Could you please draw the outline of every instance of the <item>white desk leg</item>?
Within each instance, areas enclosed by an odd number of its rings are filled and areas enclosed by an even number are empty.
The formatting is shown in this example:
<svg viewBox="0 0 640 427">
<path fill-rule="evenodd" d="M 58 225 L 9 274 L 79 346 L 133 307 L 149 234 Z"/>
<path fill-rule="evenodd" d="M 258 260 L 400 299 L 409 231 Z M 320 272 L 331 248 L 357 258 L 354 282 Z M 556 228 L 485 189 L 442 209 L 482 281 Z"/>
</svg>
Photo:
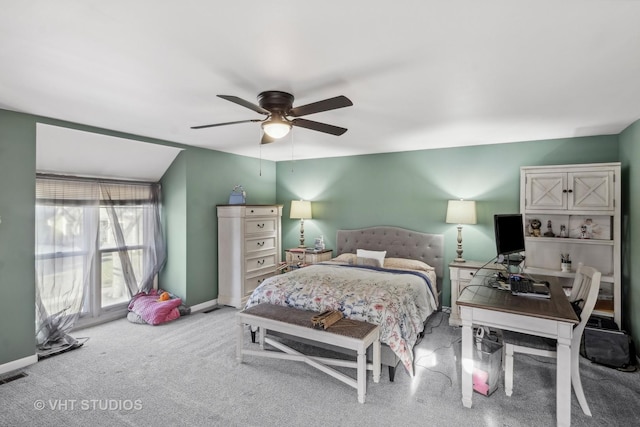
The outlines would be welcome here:
<svg viewBox="0 0 640 427">
<path fill-rule="evenodd" d="M 381 346 L 380 342 L 379 337 L 373 342 L 373 377 L 374 383 L 379 383 L 381 374 Z"/>
<path fill-rule="evenodd" d="M 472 407 L 472 400 L 473 386 L 472 382 L 473 364 L 473 332 L 471 318 L 472 320 L 471 308 L 463 306 L 461 306 L 460 310 L 462 321 L 462 350 L 461 371 L 462 401 L 464 406 L 468 408 Z"/>
<path fill-rule="evenodd" d="M 357 386 L 358 400 L 361 404 L 365 402 L 366 388 L 366 374 L 367 370 L 366 363 L 366 349 L 358 349 L 357 360 Z"/>
<path fill-rule="evenodd" d="M 557 425 L 569 427 L 571 422 L 571 352 L 572 326 L 568 324 L 559 324 L 557 346 L 557 394 L 556 398 L 557 402 Z"/>
<path fill-rule="evenodd" d="M 243 321 L 238 320 L 237 332 L 236 355 L 236 360 L 240 363 L 242 363 L 242 354 L 244 335 L 244 331 L 245 325 L 241 322 Z"/>
</svg>

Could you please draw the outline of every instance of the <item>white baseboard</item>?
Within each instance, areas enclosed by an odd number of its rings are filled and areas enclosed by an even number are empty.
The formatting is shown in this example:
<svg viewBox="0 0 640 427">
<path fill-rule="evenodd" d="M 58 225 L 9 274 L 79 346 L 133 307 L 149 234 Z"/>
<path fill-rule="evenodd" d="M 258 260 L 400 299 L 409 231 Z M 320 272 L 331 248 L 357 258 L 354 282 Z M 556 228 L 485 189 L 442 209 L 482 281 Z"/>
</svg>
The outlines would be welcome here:
<svg viewBox="0 0 640 427">
<path fill-rule="evenodd" d="M 18 370 L 30 365 L 37 363 L 38 359 L 37 354 L 32 354 L 34 355 L 29 356 L 19 359 L 0 365 L 0 375 L 10 372 Z"/>
<path fill-rule="evenodd" d="M 200 312 L 217 306 L 218 304 L 217 298 L 213 300 L 207 301 L 206 302 L 190 306 L 191 312 L 192 313 Z"/>
</svg>

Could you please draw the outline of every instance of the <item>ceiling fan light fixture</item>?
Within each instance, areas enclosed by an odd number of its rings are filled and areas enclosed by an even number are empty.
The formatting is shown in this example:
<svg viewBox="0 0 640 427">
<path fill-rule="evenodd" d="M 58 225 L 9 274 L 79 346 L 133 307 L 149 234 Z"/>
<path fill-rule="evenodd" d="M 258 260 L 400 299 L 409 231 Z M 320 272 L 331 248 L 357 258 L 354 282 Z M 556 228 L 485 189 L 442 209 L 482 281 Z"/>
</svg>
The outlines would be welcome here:
<svg viewBox="0 0 640 427">
<path fill-rule="evenodd" d="M 272 117 L 264 122 L 262 124 L 263 131 L 272 138 L 277 139 L 281 138 L 287 135 L 291 129 L 291 124 L 283 120 L 276 118 Z"/>
</svg>

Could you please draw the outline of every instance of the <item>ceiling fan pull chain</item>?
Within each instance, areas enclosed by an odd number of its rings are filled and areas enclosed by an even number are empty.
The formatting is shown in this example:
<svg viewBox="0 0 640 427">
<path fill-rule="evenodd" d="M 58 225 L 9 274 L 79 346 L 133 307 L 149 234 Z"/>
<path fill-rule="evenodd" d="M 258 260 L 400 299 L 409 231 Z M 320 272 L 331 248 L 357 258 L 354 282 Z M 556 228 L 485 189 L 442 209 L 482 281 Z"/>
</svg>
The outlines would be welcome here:
<svg viewBox="0 0 640 427">
<path fill-rule="evenodd" d="M 296 133 L 292 131 L 291 134 L 291 160 L 292 160 L 291 164 L 292 166 L 291 171 L 293 174 L 294 170 L 294 133 Z"/>
</svg>

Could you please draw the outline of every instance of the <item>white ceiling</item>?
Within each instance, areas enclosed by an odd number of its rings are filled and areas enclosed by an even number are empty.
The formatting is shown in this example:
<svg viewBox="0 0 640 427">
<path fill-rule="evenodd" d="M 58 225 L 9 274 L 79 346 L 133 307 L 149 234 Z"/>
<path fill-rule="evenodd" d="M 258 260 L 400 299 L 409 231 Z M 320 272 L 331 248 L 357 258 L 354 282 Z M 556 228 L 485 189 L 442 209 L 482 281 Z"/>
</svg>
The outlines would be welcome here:
<svg viewBox="0 0 640 427">
<path fill-rule="evenodd" d="M 152 182 L 158 182 L 182 149 L 178 148 L 141 142 L 133 140 L 38 123 L 37 127 L 36 162 L 36 169 L 37 173 L 60 174 L 69 174 L 77 176 Z"/>
<path fill-rule="evenodd" d="M 281 1 L 143 0 L 0 0 L 0 108 L 50 117 L 155 138 L 265 159 L 311 158 L 617 133 L 640 117 L 640 0 L 460 0 L 440 1 L 432 0 L 381 2 L 366 0 Z M 216 94 L 235 95 L 257 104 L 256 95 L 263 90 L 284 90 L 296 95 L 295 106 L 343 94 L 351 99 L 355 106 L 305 117 L 350 129 L 339 137 L 294 127 L 292 147 L 290 138 L 260 147 L 260 124 L 248 123 L 191 131 L 193 125 L 259 118 L 263 116 L 236 104 L 217 98 Z"/>
</svg>

